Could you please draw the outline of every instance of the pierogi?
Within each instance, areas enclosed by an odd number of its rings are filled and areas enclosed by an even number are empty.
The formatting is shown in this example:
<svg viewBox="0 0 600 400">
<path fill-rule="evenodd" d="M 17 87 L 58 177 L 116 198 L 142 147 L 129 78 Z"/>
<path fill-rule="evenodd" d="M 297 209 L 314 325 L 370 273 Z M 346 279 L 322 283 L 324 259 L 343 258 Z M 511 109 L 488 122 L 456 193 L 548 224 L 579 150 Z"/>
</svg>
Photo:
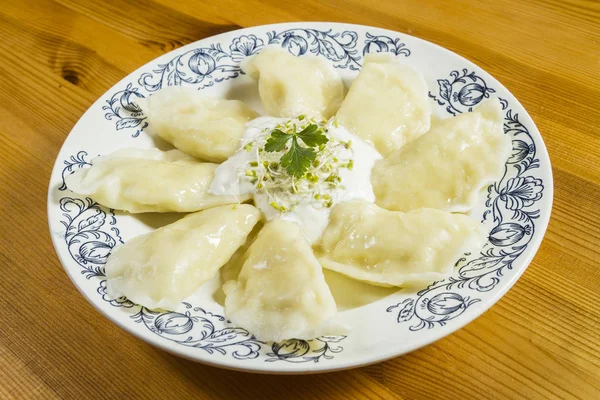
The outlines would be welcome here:
<svg viewBox="0 0 600 400">
<path fill-rule="evenodd" d="M 234 280 L 238 277 L 244 262 L 244 257 L 249 247 L 253 244 L 264 224 L 264 214 L 263 216 L 263 220 L 258 222 L 247 237 L 245 242 L 231 257 L 223 266 L 220 271 L 222 282 L 226 282 L 230 280 Z"/>
<path fill-rule="evenodd" d="M 372 171 L 371 180 L 376 197 L 376 204 L 389 210 L 408 211 L 425 207 L 455 212 L 466 212 L 473 208 L 481 190 L 501 177 L 504 172 L 504 166 L 512 148 L 510 136 L 503 132 L 503 118 L 500 102 L 496 99 L 488 99 L 471 112 L 440 121 L 428 132 L 404 148 L 397 151 L 376 163 Z"/>
<path fill-rule="evenodd" d="M 259 233 L 257 238 L 245 254 L 242 269 L 237 279 L 226 282 L 223 288 L 226 295 L 225 304 L 225 313 L 232 322 L 249 330 L 260 340 L 277 341 L 290 338 L 309 339 L 325 334 L 335 334 L 335 329 L 331 323 L 337 312 L 335 302 L 325 281 L 321 266 L 313 254 L 310 246 L 296 223 L 282 220 L 269 221 Z"/>
<path fill-rule="evenodd" d="M 242 244 L 261 217 L 259 210 L 249 204 L 221 206 L 191 214 L 176 222 L 144 235 L 138 236 L 114 248 L 105 266 L 108 294 L 114 298 L 124 296 L 136 303 L 152 308 L 175 309 L 183 299 L 195 292 L 204 283 L 212 278 Z"/>
<path fill-rule="evenodd" d="M 413 68 L 402 63 L 391 54 L 378 53 L 366 55 L 360 73 L 354 81 L 337 114 L 338 122 L 364 140 L 372 144 L 383 156 L 387 156 L 394 151 L 400 149 L 405 145 L 429 130 L 431 110 L 427 94 L 428 90 L 423 77 Z"/>
<path fill-rule="evenodd" d="M 242 65 L 243 70 L 258 81 L 259 93 L 267 114 L 272 116 L 279 117 L 293 118 L 301 114 L 317 118 L 328 118 L 334 115 L 342 102 L 344 91 L 342 80 L 332 66 L 322 59 L 317 57 L 308 55 L 297 57 L 293 56 L 286 50 L 272 46 L 266 48 L 256 55 L 246 60 Z"/>
<path fill-rule="evenodd" d="M 93 159 L 91 168 L 80 169 L 65 178 L 65 183 L 70 190 L 78 194 L 92 197 L 95 201 L 104 206 L 133 213 L 152 212 L 192 212 L 219 205 L 234 203 L 249 200 L 249 195 L 231 196 L 218 196 L 208 193 L 217 164 L 204 163 L 178 150 L 172 150 L 164 152 L 157 149 L 127 148 Z"/>
<path fill-rule="evenodd" d="M 246 329 L 260 341 L 309 340 L 322 335 L 337 335 L 345 332 L 336 321 L 337 307 L 322 270 L 352 284 L 344 288 L 348 294 L 367 286 L 386 295 L 397 286 L 424 285 L 450 276 L 462 254 L 479 252 L 487 237 L 480 220 L 459 213 L 471 211 L 481 190 L 502 176 L 511 148 L 511 137 L 503 132 L 503 114 L 498 99 L 488 99 L 472 112 L 434 122 L 430 130 L 431 109 L 426 82 L 419 72 L 391 54 L 368 54 L 345 99 L 343 82 L 329 61 L 310 55 L 294 56 L 280 47 L 269 46 L 245 60 L 240 68 L 258 83 L 259 94 L 268 116 L 258 119 L 255 111 L 238 101 L 210 98 L 193 89 L 166 88 L 141 101 L 151 129 L 180 150 L 126 149 L 94 159 L 90 168 L 82 169 L 65 178 L 68 188 L 107 207 L 133 212 L 189 212 L 203 210 L 114 248 L 105 265 L 108 295 L 114 298 L 123 296 L 146 307 L 173 310 L 220 271 L 226 316 L 233 325 Z M 234 204 L 252 200 L 254 205 Z"/>
<path fill-rule="evenodd" d="M 205 96 L 202 92 L 189 88 L 169 87 L 152 94 L 145 104 L 144 112 L 148 117 L 150 128 L 163 139 L 188 154 L 203 160 L 220 163 L 224 161 L 233 154 L 240 147 L 240 139 L 247 122 L 257 117 L 257 113 L 240 101 L 234 100 L 217 99 Z"/>
<path fill-rule="evenodd" d="M 463 253 L 478 251 L 484 243 L 485 234 L 479 221 L 469 216 L 425 208 L 406 213 L 385 210 L 371 203 L 354 201 L 339 204 L 334 207 L 330 218 L 330 222 L 315 250 L 318 258 L 322 266 L 359 280 L 378 285 L 401 286 L 409 284 L 428 282 L 445 278 L 453 271 L 454 265 Z"/>
</svg>

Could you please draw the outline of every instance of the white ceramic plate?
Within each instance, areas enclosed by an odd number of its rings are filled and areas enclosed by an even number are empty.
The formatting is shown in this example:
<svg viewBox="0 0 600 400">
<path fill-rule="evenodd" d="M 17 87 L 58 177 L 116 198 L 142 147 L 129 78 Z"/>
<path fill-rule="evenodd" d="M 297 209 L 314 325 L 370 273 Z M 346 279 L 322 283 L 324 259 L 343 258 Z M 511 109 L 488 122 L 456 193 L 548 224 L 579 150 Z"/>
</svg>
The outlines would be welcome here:
<svg viewBox="0 0 600 400">
<path fill-rule="evenodd" d="M 290 23 L 243 29 L 198 41 L 164 55 L 142 67 L 125 78 L 94 103 L 72 130 L 59 153 L 50 182 L 48 204 L 49 224 L 53 242 L 62 264 L 76 286 L 93 305 L 112 321 L 143 340 L 172 353 L 200 362 L 232 369 L 277 373 L 307 373 L 342 369 L 373 363 L 403 354 L 440 339 L 471 321 L 494 304 L 515 282 L 530 262 L 541 242 L 550 216 L 553 188 L 550 162 L 542 139 L 531 118 L 509 91 L 485 71 L 454 53 L 422 40 L 392 31 L 365 26 L 331 23 Z M 429 94 L 436 115 L 445 118 L 467 111 L 488 96 L 499 96 L 504 107 L 506 132 L 513 136 L 513 152 L 507 161 L 505 176 L 482 194 L 472 215 L 480 217 L 489 231 L 489 240 L 482 252 L 460 260 L 453 277 L 417 291 L 394 291 L 356 283 L 334 274 L 327 274 L 343 319 L 351 328 L 347 336 L 323 337 L 310 341 L 292 340 L 282 343 L 263 343 L 256 340 L 244 329 L 232 325 L 224 318 L 219 277 L 204 285 L 200 291 L 180 305 L 177 312 L 159 312 L 146 309 L 125 300 L 112 300 L 106 296 L 103 266 L 113 246 L 174 220 L 176 215 L 129 215 L 100 207 L 90 199 L 78 198 L 64 186 L 64 176 L 76 169 L 88 167 L 91 158 L 128 146 L 153 147 L 155 143 L 145 131 L 147 123 L 135 101 L 169 85 L 192 86 L 219 96 L 244 100 L 262 112 L 255 83 L 240 71 L 239 62 L 269 44 L 278 44 L 295 55 L 314 54 L 332 63 L 348 85 L 359 71 L 364 54 L 371 52 L 392 52 L 423 73 L 429 86 Z"/>
</svg>

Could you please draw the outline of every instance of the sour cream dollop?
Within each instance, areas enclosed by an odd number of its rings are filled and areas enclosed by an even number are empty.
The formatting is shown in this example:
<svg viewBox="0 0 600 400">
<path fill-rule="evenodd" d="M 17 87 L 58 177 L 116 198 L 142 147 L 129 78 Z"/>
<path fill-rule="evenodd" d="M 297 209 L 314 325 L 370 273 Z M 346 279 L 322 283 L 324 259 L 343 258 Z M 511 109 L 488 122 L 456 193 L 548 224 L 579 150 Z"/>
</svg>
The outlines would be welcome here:
<svg viewBox="0 0 600 400">
<path fill-rule="evenodd" d="M 261 210 L 267 220 L 282 219 L 296 222 L 309 242 L 314 243 L 320 238 L 328 223 L 331 206 L 341 202 L 358 199 L 374 202 L 375 198 L 370 179 L 371 170 L 375 162 L 382 157 L 373 147 L 332 120 L 323 125 L 325 134 L 329 139 L 352 144 L 348 147 L 340 146 L 335 147 L 332 156 L 340 160 L 352 160 L 352 168 L 340 168 L 336 170 L 340 184 L 316 196 L 311 192 L 294 193 L 291 187 L 278 189 L 277 198 L 288 203 L 294 203 L 293 207 L 284 211 L 273 205 L 274 201 L 272 194 L 260 189 L 247 176 L 248 168 L 259 160 L 259 148 L 277 127 L 291 120 L 271 117 L 260 117 L 249 122 L 242 137 L 241 149 L 217 168 L 209 192 L 216 195 L 232 195 L 253 194 L 255 206 Z M 328 206 L 322 202 L 323 195 L 329 198 Z"/>
</svg>

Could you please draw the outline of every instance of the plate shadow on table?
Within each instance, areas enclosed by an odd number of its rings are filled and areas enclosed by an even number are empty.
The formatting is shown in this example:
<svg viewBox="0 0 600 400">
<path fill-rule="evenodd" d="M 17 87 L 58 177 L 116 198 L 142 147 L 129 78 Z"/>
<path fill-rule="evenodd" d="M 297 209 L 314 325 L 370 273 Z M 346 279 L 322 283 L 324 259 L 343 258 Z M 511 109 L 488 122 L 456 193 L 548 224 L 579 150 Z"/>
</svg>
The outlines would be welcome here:
<svg viewBox="0 0 600 400">
<path fill-rule="evenodd" d="M 201 364 L 172 355 L 148 345 L 149 349 L 155 353 L 155 358 L 162 367 L 175 369 L 178 375 L 185 377 L 201 392 L 208 394 L 211 399 L 295 399 L 318 398 L 361 398 L 365 391 L 373 394 L 370 389 L 361 386 L 360 380 L 356 385 L 348 385 L 348 374 L 353 374 L 358 378 L 364 370 L 330 372 L 321 374 L 295 375 L 276 375 L 228 370 Z M 374 398 L 383 398 L 376 395 Z"/>
</svg>

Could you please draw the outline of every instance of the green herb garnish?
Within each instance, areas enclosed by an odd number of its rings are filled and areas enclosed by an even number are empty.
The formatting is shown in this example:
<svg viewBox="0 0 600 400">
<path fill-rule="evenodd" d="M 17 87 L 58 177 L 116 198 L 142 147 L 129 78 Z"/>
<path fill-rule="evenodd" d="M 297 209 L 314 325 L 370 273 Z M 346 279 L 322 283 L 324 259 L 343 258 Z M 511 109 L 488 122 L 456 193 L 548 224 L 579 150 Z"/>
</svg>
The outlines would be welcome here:
<svg viewBox="0 0 600 400">
<path fill-rule="evenodd" d="M 298 178 L 302 178 L 317 156 L 317 151 L 313 148 L 325 145 L 329 140 L 323 133 L 317 124 L 310 124 L 299 132 L 296 132 L 295 125 L 292 133 L 286 133 L 278 129 L 273 130 L 264 147 L 265 152 L 280 152 L 287 149 L 287 152 L 281 158 L 281 164 L 291 176 Z M 300 139 L 307 147 L 302 147 L 297 139 Z M 285 146 L 291 141 L 289 148 Z"/>
<path fill-rule="evenodd" d="M 344 150 L 350 148 L 352 144 L 335 138 L 328 138 L 329 129 L 336 120 L 320 121 L 301 115 L 277 125 L 271 129 L 265 129 L 260 137 L 242 147 L 249 152 L 255 150 L 256 158 L 250 161 L 238 173 L 239 177 L 248 181 L 256 188 L 257 192 L 267 197 L 270 206 L 282 213 L 291 212 L 303 199 L 312 202 L 314 207 L 332 207 L 334 200 L 331 194 L 344 189 L 339 173 L 342 168 L 353 169 L 353 159 Z"/>
<path fill-rule="evenodd" d="M 281 165 L 285 168 L 288 173 L 296 178 L 302 178 L 310 166 L 312 162 L 316 157 L 316 152 L 312 149 L 303 147 L 299 145 L 296 137 L 292 137 L 292 144 L 289 151 L 281 157 Z"/>
<path fill-rule="evenodd" d="M 264 147 L 265 151 L 270 152 L 276 152 L 283 151 L 287 143 L 292 136 L 278 129 L 276 129 L 271 132 L 271 134 Z"/>
<path fill-rule="evenodd" d="M 306 127 L 300 132 L 295 135 L 300 138 L 307 146 L 312 147 L 316 147 L 324 145 L 330 140 L 324 135 L 322 130 L 315 124 L 311 124 Z"/>
</svg>

